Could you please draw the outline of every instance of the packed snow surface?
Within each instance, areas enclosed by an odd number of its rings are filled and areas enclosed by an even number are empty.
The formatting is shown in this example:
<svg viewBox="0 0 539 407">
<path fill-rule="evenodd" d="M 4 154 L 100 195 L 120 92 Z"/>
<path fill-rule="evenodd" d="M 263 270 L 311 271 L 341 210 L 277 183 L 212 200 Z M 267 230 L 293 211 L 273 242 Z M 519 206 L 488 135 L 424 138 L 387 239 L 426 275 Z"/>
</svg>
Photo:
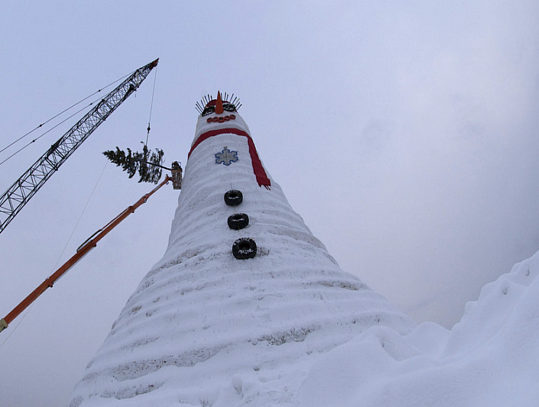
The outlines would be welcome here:
<svg viewBox="0 0 539 407">
<path fill-rule="evenodd" d="M 390 329 L 374 327 L 344 344 L 328 352 L 313 364 L 295 400 L 298 407 L 325 407 L 329 406 L 350 407 L 392 406 L 407 407 L 431 406 L 446 407 L 481 407 L 504 406 L 539 407 L 539 251 L 531 258 L 514 266 L 511 272 L 484 286 L 478 300 L 468 304 L 462 320 L 449 331 L 432 323 L 421 324 L 409 334 L 401 335 Z"/>
<path fill-rule="evenodd" d="M 164 256 L 148 273 L 128 301 L 101 348 L 88 366 L 84 376 L 75 389 L 71 406 L 257 406 L 290 405 L 315 358 L 374 326 L 386 326 L 402 333 L 408 332 L 416 325 L 355 277 L 343 272 L 319 240 L 314 237 L 299 215 L 293 211 L 277 183 L 271 179 L 271 189 L 261 188 L 256 181 L 246 137 L 225 133 L 206 139 L 195 148 L 187 163 L 178 208 L 173 221 L 168 248 Z M 238 260 L 230 252 L 234 241 L 241 237 L 253 238 L 259 247 L 254 259 Z M 199 119 L 195 140 L 205 131 L 232 126 L 248 132 L 247 127 L 238 114 L 235 123 L 207 124 L 205 118 Z M 233 230 L 228 227 L 227 218 L 234 213 L 246 213 L 251 221 L 245 229 Z M 243 203 L 235 207 L 225 205 L 224 195 L 230 188 L 243 192 Z M 226 165 L 216 163 L 216 157 L 225 147 L 238 154 L 238 161 Z"/>
<path fill-rule="evenodd" d="M 105 341 L 74 391 L 70 407 L 143 406 L 260 407 L 280 406 L 291 407 L 428 407 L 539 406 L 539 253 L 483 289 L 477 302 L 468 304 L 463 319 L 451 331 L 430 322 L 417 325 L 356 278 L 343 272 L 290 206 L 277 183 L 271 178 L 272 190 L 259 187 L 254 176 L 246 138 L 231 134 L 223 134 L 206 139 L 194 150 L 186 166 L 184 181 L 166 252 L 162 259 L 149 271 L 118 317 Z M 232 243 L 241 236 L 255 239 L 259 251 L 254 259 L 236 260 L 231 253 Z M 210 124 L 200 117 L 194 140 L 206 131 L 231 126 L 249 132 L 239 114 L 234 123 Z M 237 212 L 249 214 L 250 223 L 246 229 L 230 230 L 226 218 Z M 238 208 L 225 205 L 223 195 L 229 189 L 241 190 L 245 200 Z M 238 162 L 217 164 L 214 156 L 225 148 L 238 153 Z"/>
</svg>

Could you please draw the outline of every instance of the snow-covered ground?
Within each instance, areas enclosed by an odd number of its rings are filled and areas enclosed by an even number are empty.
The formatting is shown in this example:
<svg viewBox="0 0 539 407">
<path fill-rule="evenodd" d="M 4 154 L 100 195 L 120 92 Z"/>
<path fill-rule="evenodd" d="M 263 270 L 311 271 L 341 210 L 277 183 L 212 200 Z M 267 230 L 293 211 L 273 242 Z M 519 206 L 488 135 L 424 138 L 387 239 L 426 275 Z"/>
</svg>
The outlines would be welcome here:
<svg viewBox="0 0 539 407">
<path fill-rule="evenodd" d="M 451 331 L 430 322 L 417 325 L 357 279 L 343 272 L 321 243 L 311 233 L 299 215 L 294 212 L 274 179 L 270 191 L 257 185 L 247 138 L 228 132 L 207 139 L 195 148 L 186 166 L 184 182 L 165 255 L 146 275 L 114 324 L 111 331 L 74 391 L 71 407 L 140 406 L 266 407 L 271 406 L 305 407 L 432 406 L 539 406 L 539 254 L 515 266 L 512 271 L 484 287 L 477 302 L 469 304 L 463 318 Z M 258 244 L 258 254 L 254 259 L 238 260 L 232 256 L 231 246 L 238 237 L 252 237 Z M 207 124 L 205 118 L 199 118 L 195 140 L 206 131 L 229 127 L 249 131 L 239 114 L 233 121 Z M 227 216 L 239 212 L 249 214 L 250 222 L 247 228 L 233 231 L 227 225 Z M 225 205 L 222 195 L 231 188 L 243 191 L 244 201 L 238 208 Z M 239 160 L 225 164 L 216 162 L 216 155 L 226 149 Z"/>
<path fill-rule="evenodd" d="M 483 407 L 502 406 L 537 407 L 539 403 L 539 252 L 529 259 L 514 266 L 511 272 L 484 286 L 478 300 L 468 304 L 462 320 L 449 331 L 433 323 L 423 323 L 408 335 L 401 335 L 390 329 L 374 327 L 345 344 L 328 352 L 313 365 L 296 398 L 297 405 L 303 407 L 323 407 L 332 406 L 347 407 L 392 406 L 407 407 L 432 406 L 462 407 L 466 406 Z"/>
</svg>

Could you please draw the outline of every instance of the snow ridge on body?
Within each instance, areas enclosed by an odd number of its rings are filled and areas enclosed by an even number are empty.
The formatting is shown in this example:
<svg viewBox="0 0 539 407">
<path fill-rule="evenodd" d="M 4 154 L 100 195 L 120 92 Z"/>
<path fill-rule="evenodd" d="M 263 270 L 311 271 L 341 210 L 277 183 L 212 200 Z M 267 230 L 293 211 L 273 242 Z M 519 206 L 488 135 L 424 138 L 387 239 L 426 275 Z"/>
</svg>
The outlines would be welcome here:
<svg viewBox="0 0 539 407">
<path fill-rule="evenodd" d="M 71 406 L 263 406 L 292 405 L 294 396 L 314 361 L 329 350 L 373 326 L 389 326 L 401 333 L 410 331 L 414 324 L 356 278 L 343 272 L 319 240 L 314 237 L 299 215 L 293 211 L 277 183 L 271 178 L 271 190 L 259 187 L 254 176 L 246 138 L 231 134 L 222 134 L 207 139 L 196 147 L 189 158 L 166 253 L 144 278 L 125 306 L 101 348 L 88 366 L 85 375 L 74 391 Z M 236 260 L 231 253 L 232 242 L 241 237 L 249 237 L 257 241 L 258 253 L 254 259 Z M 208 124 L 205 117 L 199 119 L 195 140 L 206 131 L 231 126 L 249 132 L 241 117 L 236 114 L 236 121 L 222 124 Z M 247 228 L 238 231 L 228 229 L 227 217 L 238 212 L 249 214 L 250 222 Z M 225 147 L 238 153 L 239 160 L 228 166 L 215 163 L 215 155 Z M 223 195 L 229 189 L 242 190 L 244 201 L 238 208 L 225 205 Z"/>
</svg>

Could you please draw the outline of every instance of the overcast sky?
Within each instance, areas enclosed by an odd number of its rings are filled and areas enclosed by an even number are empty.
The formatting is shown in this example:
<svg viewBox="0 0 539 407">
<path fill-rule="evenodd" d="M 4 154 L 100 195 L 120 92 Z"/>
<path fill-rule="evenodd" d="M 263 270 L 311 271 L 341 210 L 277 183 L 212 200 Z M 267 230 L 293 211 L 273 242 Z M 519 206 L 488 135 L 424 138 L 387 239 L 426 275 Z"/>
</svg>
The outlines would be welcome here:
<svg viewBox="0 0 539 407">
<path fill-rule="evenodd" d="M 1 101 L 0 139 L 2 147 L 67 106 L 117 78 L 159 57 L 149 146 L 164 148 L 167 162 L 186 159 L 196 123 L 195 100 L 218 89 L 239 94 L 243 103 L 242 111 L 267 170 L 282 187 L 292 205 L 345 270 L 356 275 L 418 321 L 432 320 L 449 327 L 461 318 L 466 301 L 475 299 L 482 286 L 539 250 L 539 114 L 539 3 L 535 1 L 284 1 L 179 2 L 175 1 L 65 1 L 31 2 L 7 0 L 0 13 Z M 140 279 L 164 253 L 178 194 L 168 186 L 129 218 L 26 313 L 0 335 L 0 404 L 11 407 L 66 405 L 71 390 Z M 138 148 L 145 136 L 154 79 L 153 72 L 135 95 L 126 101 L 50 180 L 0 236 L 0 312 L 3 316 L 68 258 L 87 237 L 152 187 L 129 179 L 100 154 L 116 146 Z M 60 131 L 44 137 L 0 168 L 0 190 L 4 190 L 64 132 Z"/>
</svg>

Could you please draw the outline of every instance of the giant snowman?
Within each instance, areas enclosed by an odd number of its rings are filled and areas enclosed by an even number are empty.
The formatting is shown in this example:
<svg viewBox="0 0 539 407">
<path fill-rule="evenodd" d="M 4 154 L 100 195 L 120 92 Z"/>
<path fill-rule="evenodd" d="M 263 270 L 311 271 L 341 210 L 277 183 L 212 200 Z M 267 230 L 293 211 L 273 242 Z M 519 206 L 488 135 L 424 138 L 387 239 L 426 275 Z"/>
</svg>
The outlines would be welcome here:
<svg viewBox="0 0 539 407">
<path fill-rule="evenodd" d="M 260 160 L 248 127 L 237 111 L 237 101 L 222 100 L 220 93 L 217 98 L 201 105 L 194 140 L 190 150 L 177 209 L 172 225 L 168 248 L 164 256 L 148 273 L 128 300 L 100 349 L 88 365 L 84 376 L 75 388 L 70 406 L 179 406 L 229 407 L 250 406 L 290 406 L 311 365 L 323 354 L 373 326 L 388 326 L 404 334 L 413 327 L 413 323 L 355 277 L 343 272 L 321 242 L 312 234 L 299 215 L 292 209 L 278 184 L 272 179 Z"/>
</svg>

